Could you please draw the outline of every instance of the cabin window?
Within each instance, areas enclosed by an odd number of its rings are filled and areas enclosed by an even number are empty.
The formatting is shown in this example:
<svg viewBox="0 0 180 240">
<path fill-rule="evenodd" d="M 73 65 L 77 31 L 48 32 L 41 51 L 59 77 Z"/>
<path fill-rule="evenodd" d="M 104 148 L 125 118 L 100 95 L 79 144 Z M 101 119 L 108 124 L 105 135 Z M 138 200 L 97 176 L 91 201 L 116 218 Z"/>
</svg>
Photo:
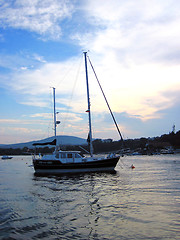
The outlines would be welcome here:
<svg viewBox="0 0 180 240">
<path fill-rule="evenodd" d="M 61 153 L 61 158 L 66 158 L 66 153 Z"/>
<path fill-rule="evenodd" d="M 68 153 L 67 156 L 67 158 L 73 158 L 72 153 Z"/>
<path fill-rule="evenodd" d="M 77 153 L 75 153 L 75 158 L 81 158 L 81 156 Z"/>
<path fill-rule="evenodd" d="M 59 153 L 56 153 L 55 157 L 58 158 L 59 158 Z"/>
</svg>

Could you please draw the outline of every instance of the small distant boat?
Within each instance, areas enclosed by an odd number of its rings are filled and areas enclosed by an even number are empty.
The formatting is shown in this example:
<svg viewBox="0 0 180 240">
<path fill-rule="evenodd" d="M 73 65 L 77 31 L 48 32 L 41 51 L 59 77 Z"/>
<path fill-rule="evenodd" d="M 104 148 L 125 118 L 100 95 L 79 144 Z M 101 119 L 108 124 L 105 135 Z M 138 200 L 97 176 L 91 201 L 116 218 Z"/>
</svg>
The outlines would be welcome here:
<svg viewBox="0 0 180 240">
<path fill-rule="evenodd" d="M 104 171 L 113 171 L 117 164 L 120 158 L 120 155 L 116 155 L 116 153 L 111 153 L 106 156 L 102 157 L 94 157 L 93 152 L 92 137 L 91 122 L 90 99 L 89 94 L 88 76 L 87 69 L 87 59 L 86 52 L 84 52 L 85 62 L 86 83 L 87 85 L 87 94 L 88 108 L 87 112 L 89 117 L 89 132 L 87 141 L 88 141 L 90 149 L 90 156 L 86 157 L 82 156 L 79 151 L 63 151 L 59 150 L 56 142 L 56 125 L 61 122 L 56 120 L 55 97 L 55 88 L 53 88 L 54 106 L 54 133 L 55 139 L 51 142 L 38 144 L 36 143 L 32 145 L 46 145 L 44 144 L 52 145 L 56 145 L 54 153 L 50 155 L 45 155 L 37 157 L 35 154 L 33 157 L 33 164 L 35 173 L 45 174 L 71 173 L 83 172 Z M 98 82 L 107 104 L 114 121 L 122 141 L 123 140 L 119 129 L 116 122 L 103 91 L 99 82 Z M 91 61 L 90 63 L 92 68 Z"/>
<path fill-rule="evenodd" d="M 4 156 L 3 155 L 1 159 L 5 160 L 8 159 L 12 159 L 13 157 L 5 155 Z"/>
<path fill-rule="evenodd" d="M 173 149 L 162 149 L 160 153 L 163 154 L 174 154 L 174 153 Z"/>
<path fill-rule="evenodd" d="M 140 155 L 142 154 L 138 152 L 133 152 L 132 154 L 133 156 Z"/>
</svg>

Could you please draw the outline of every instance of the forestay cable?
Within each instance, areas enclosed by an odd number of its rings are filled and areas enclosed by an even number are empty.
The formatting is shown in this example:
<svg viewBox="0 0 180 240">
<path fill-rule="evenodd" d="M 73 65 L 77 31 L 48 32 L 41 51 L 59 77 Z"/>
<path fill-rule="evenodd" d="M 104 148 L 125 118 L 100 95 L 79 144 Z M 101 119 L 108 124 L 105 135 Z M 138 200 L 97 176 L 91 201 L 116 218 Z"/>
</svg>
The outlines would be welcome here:
<svg viewBox="0 0 180 240">
<path fill-rule="evenodd" d="M 123 141 L 123 138 L 117 123 L 114 116 L 109 104 L 106 97 L 101 85 L 99 81 L 93 66 L 90 60 L 89 56 L 87 56 L 90 64 L 95 75 L 95 76 L 100 88 L 105 100 L 107 105 L 112 117 L 116 127 L 120 136 L 121 141 Z"/>
</svg>

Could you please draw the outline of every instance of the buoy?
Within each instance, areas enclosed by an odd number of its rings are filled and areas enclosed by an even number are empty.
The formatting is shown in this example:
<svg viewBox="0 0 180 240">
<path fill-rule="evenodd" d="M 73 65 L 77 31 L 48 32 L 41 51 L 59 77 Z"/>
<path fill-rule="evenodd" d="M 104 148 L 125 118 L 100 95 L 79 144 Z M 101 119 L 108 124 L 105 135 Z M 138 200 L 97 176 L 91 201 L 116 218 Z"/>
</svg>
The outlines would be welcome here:
<svg viewBox="0 0 180 240">
<path fill-rule="evenodd" d="M 136 167 L 132 164 L 131 167 L 133 169 Z"/>
</svg>

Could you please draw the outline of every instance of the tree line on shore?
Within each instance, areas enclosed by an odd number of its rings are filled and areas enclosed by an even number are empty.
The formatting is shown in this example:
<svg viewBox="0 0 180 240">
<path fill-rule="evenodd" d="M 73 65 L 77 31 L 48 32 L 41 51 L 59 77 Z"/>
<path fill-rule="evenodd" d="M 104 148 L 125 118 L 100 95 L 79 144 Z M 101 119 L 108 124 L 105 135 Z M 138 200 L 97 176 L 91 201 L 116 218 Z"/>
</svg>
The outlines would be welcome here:
<svg viewBox="0 0 180 240">
<path fill-rule="evenodd" d="M 168 134 L 161 135 L 160 137 L 148 138 L 144 138 L 144 137 L 136 139 L 128 139 L 123 141 L 114 141 L 111 139 L 104 139 L 106 140 L 99 139 L 95 139 L 93 142 L 94 153 L 101 153 L 113 151 L 124 151 L 128 149 L 129 151 L 133 151 L 137 150 L 141 152 L 143 154 L 147 154 L 153 152 L 157 152 L 163 149 L 170 147 L 174 149 L 180 149 L 180 131 L 176 132 L 176 133 L 172 131 Z M 24 149 L 16 148 L 17 149 L 9 148 L 6 149 L 0 148 L 0 155 L 30 155 L 34 153 L 35 149 L 30 149 L 26 147 L 22 148 Z M 81 152 L 85 153 L 80 146 L 74 145 L 65 145 L 60 147 L 62 148 L 60 149 L 64 150 L 83 151 Z M 54 150 L 54 148 L 45 146 L 47 147 L 41 147 L 36 149 L 36 153 L 46 154 L 47 153 L 52 153 Z M 87 151 L 89 151 L 88 146 L 89 145 L 83 145 L 82 147 Z"/>
</svg>

